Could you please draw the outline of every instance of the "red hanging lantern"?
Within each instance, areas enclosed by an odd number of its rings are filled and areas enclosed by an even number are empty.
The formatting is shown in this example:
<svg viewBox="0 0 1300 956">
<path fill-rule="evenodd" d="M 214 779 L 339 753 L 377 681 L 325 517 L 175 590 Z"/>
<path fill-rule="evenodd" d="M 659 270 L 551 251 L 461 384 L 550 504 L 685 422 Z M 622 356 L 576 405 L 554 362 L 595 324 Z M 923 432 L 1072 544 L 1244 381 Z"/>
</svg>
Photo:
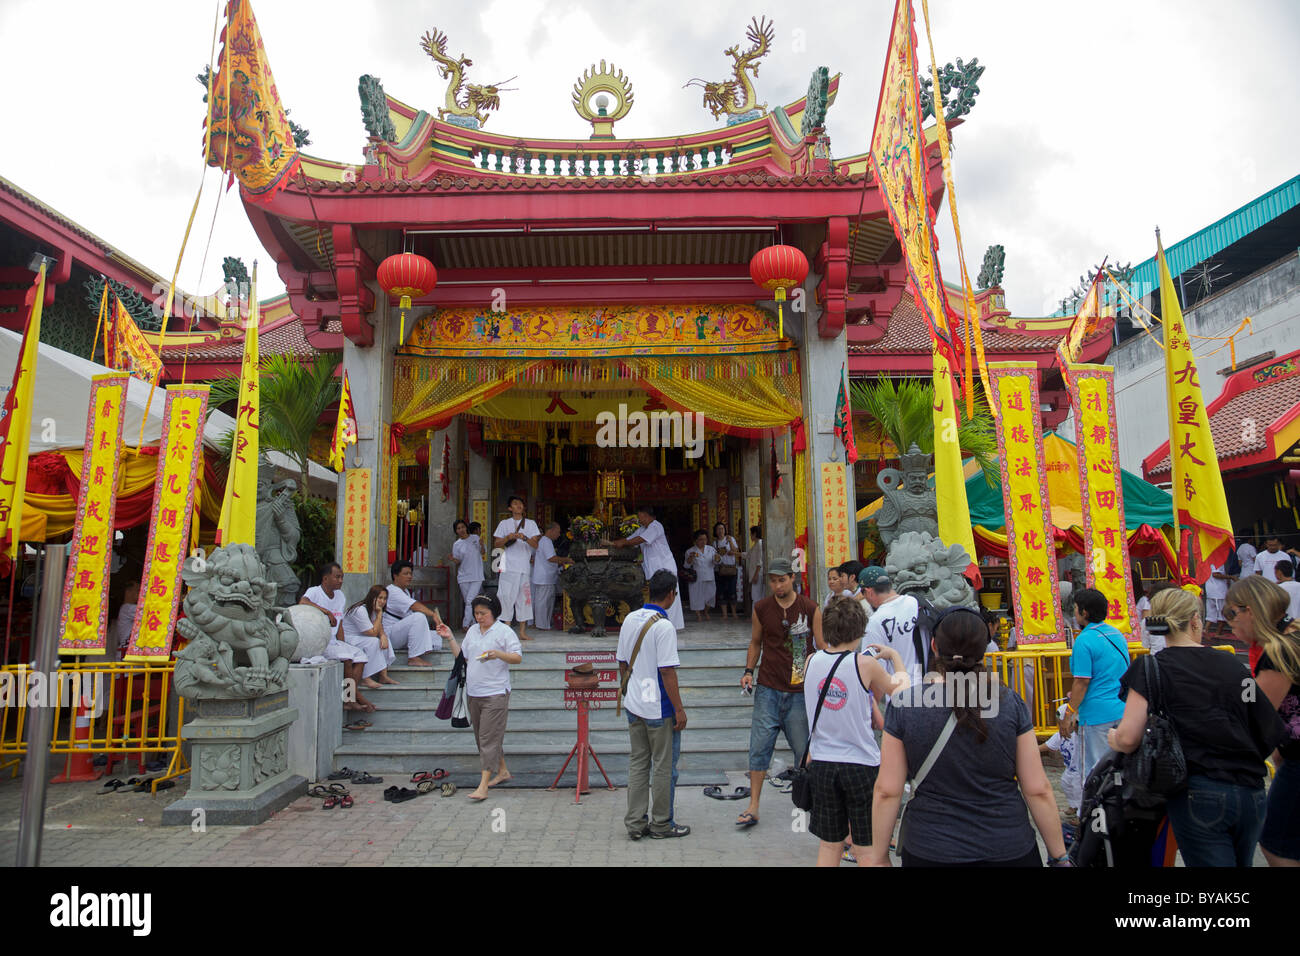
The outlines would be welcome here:
<svg viewBox="0 0 1300 956">
<path fill-rule="evenodd" d="M 752 257 L 750 264 L 750 273 L 754 283 L 766 290 L 774 292 L 778 305 L 779 333 L 783 338 L 783 310 L 781 304 L 787 299 L 787 290 L 801 286 L 807 277 L 810 268 L 807 258 L 799 249 L 786 245 L 774 245 L 761 250 Z"/>
<path fill-rule="evenodd" d="M 437 274 L 434 265 L 425 257 L 409 252 L 404 252 L 390 256 L 381 263 L 377 270 L 377 279 L 381 288 L 390 296 L 398 296 L 400 309 L 399 346 L 404 339 L 404 322 L 406 310 L 411 309 L 412 299 L 428 295 L 437 285 Z"/>
</svg>

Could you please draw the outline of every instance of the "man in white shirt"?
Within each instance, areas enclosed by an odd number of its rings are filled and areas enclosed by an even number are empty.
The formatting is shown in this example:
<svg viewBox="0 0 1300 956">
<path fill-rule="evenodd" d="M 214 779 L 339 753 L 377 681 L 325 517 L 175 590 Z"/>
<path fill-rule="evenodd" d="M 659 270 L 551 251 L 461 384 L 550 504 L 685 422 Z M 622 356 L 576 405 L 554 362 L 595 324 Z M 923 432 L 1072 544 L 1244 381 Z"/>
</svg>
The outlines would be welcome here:
<svg viewBox="0 0 1300 956">
<path fill-rule="evenodd" d="M 642 553 L 642 569 L 647 581 L 659 570 L 671 571 L 676 578 L 677 570 L 676 561 L 668 544 L 662 524 L 655 519 L 653 506 L 643 505 L 638 510 L 637 515 L 640 526 L 630 538 L 610 541 L 612 547 L 640 546 Z M 665 609 L 676 630 L 684 629 L 680 598 Z"/>
<path fill-rule="evenodd" d="M 1289 555 L 1281 549 L 1281 540 L 1277 537 L 1268 537 L 1265 543 L 1266 550 L 1257 553 L 1254 560 L 1255 572 L 1271 582 L 1275 581 L 1274 569 L 1280 561 L 1289 560 Z"/>
<path fill-rule="evenodd" d="M 546 630 L 551 629 L 557 582 L 560 568 L 572 563 L 570 558 L 557 556 L 554 543 L 560 536 L 561 528 L 558 522 L 552 521 L 538 542 L 531 578 L 535 628 Z"/>
<path fill-rule="evenodd" d="M 1239 542 L 1237 553 L 1241 566 L 1239 578 L 1244 578 L 1249 575 L 1255 573 L 1255 560 L 1257 551 L 1250 538 L 1237 535 Z"/>
<path fill-rule="evenodd" d="M 413 575 L 412 564 L 408 561 L 397 561 L 390 568 L 392 583 L 387 588 L 387 602 L 384 612 L 386 618 L 385 630 L 391 646 L 395 649 L 407 648 L 408 654 L 408 665 L 420 667 L 432 667 L 431 663 L 422 659 L 425 654 L 442 647 L 442 638 L 430 627 L 433 611 L 412 597 L 409 590 Z"/>
<path fill-rule="evenodd" d="M 138 610 L 139 579 L 134 577 L 127 584 L 123 593 L 123 602 L 118 611 L 107 650 L 111 660 L 120 661 L 130 643 L 130 637 Z"/>
<path fill-rule="evenodd" d="M 1276 563 L 1274 567 L 1275 580 L 1288 594 L 1290 598 L 1287 614 L 1294 619 L 1300 619 L 1300 584 L 1294 580 L 1295 572 L 1295 565 L 1293 561 L 1286 559 Z"/>
<path fill-rule="evenodd" d="M 639 840 L 646 835 L 658 839 L 689 835 L 691 828 L 673 822 L 673 791 L 681 733 L 688 722 L 678 688 L 676 668 L 679 664 L 676 631 L 666 612 L 677 600 L 677 578 L 670 571 L 661 569 L 651 576 L 648 583 L 649 603 L 627 614 L 621 627 L 616 656 L 625 690 L 622 702 L 627 711 L 631 748 L 629 758 L 628 806 L 624 822 L 631 840 Z"/>
<path fill-rule="evenodd" d="M 530 560 L 541 536 L 541 531 L 533 520 L 526 517 L 523 499 L 517 496 L 511 496 L 508 503 L 511 516 L 501 521 L 494 531 L 493 547 L 504 549 L 499 571 L 497 596 L 502 608 L 500 620 L 508 625 L 517 620 L 519 624 L 519 640 L 530 640 L 526 633 L 526 625 L 533 617 L 533 604 L 530 583 Z"/>
<path fill-rule="evenodd" d="M 354 701 L 345 702 L 345 709 L 373 711 L 374 707 L 359 691 L 365 676 L 364 672 L 370 657 L 368 649 L 344 642 L 342 632 L 342 619 L 346 610 L 346 599 L 342 588 L 344 576 L 340 564 L 331 561 L 322 568 L 319 585 L 308 589 L 300 599 L 299 604 L 315 607 L 327 617 L 332 635 L 323 655 L 332 660 L 343 661 L 345 678 L 351 681 Z"/>
<path fill-rule="evenodd" d="M 903 660 L 911 686 L 919 686 L 925 669 L 926 649 L 917 646 L 920 642 L 916 630 L 919 606 L 915 597 L 896 593 L 883 567 L 867 567 L 860 576 L 868 602 L 873 606 L 873 613 L 868 621 L 864 644 L 879 644 L 894 648 Z M 886 662 L 886 667 L 892 671 L 892 666 Z"/>
</svg>

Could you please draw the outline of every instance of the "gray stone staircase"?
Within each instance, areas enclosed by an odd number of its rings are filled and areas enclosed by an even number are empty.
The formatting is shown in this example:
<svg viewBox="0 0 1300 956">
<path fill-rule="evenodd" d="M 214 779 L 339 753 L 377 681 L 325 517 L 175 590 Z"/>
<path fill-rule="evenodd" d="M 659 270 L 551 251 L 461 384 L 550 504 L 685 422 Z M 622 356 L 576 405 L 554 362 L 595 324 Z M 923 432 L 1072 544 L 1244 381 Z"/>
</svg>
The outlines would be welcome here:
<svg viewBox="0 0 1300 956">
<path fill-rule="evenodd" d="M 401 684 L 365 693 L 379 709 L 364 717 L 374 724 L 364 731 L 344 731 L 343 744 L 334 754 L 334 765 L 392 777 L 385 782 L 403 785 L 413 771 L 446 768 L 457 785 L 472 785 L 478 782 L 479 764 L 472 729 L 457 730 L 434 716 L 452 660 L 449 652 L 432 654 L 433 668 L 410 667 L 402 654 L 389 674 Z M 681 643 L 678 678 L 689 721 L 683 737 L 679 784 L 726 784 L 728 771 L 746 771 L 753 697 L 741 694 L 739 683 L 749 631 L 733 625 L 721 641 L 704 636 Z M 511 668 L 512 689 L 508 729 L 503 746 L 515 786 L 549 786 L 576 742 L 577 713 L 564 708 L 566 650 L 603 651 L 614 649 L 615 640 L 551 634 L 524 644 L 524 662 Z M 616 716 L 614 702 L 602 703 L 601 708 L 590 710 L 590 743 L 602 765 L 616 786 L 626 785 L 629 745 L 626 716 Z M 788 765 L 794 760 L 782 736 L 774 756 Z M 569 766 L 559 786 L 574 786 L 576 758 Z M 604 786 L 595 764 L 590 767 L 591 786 Z"/>
</svg>

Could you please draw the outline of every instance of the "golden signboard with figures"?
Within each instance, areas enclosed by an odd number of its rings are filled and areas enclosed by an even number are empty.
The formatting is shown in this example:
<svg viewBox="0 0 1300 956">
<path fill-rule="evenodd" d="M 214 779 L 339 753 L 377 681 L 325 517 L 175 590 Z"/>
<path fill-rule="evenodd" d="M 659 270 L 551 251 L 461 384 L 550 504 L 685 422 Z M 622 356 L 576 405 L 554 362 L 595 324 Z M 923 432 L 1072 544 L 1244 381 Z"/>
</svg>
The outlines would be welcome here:
<svg viewBox="0 0 1300 956">
<path fill-rule="evenodd" d="M 841 462 L 822 462 L 821 467 L 821 499 L 823 526 L 823 557 L 827 567 L 835 567 L 849 560 L 851 556 L 851 537 L 849 523 L 846 468 Z"/>
</svg>

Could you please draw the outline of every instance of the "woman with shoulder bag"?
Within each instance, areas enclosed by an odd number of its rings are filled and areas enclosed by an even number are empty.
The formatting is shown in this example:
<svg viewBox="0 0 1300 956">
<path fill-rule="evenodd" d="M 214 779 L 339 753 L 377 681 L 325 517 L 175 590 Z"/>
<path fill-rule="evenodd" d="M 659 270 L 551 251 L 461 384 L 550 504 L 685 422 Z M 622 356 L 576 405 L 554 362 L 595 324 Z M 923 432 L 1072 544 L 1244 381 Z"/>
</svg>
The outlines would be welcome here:
<svg viewBox="0 0 1300 956">
<path fill-rule="evenodd" d="M 1112 750 L 1131 754 L 1141 745 L 1149 717 L 1148 701 L 1158 694 L 1160 706 L 1175 731 L 1186 762 L 1186 789 L 1168 795 L 1166 810 L 1186 866 L 1250 866 L 1265 815 L 1264 758 L 1286 736 L 1272 704 L 1263 696 L 1243 692 L 1250 686 L 1250 673 L 1234 656 L 1201 645 L 1203 623 L 1199 600 L 1182 589 L 1169 589 L 1154 595 L 1146 624 L 1153 635 L 1164 633 L 1167 648 L 1158 655 L 1158 688 L 1148 687 L 1148 667 L 1139 659 L 1121 679 L 1121 696 L 1126 700 L 1122 719 L 1107 737 Z"/>
<path fill-rule="evenodd" d="M 805 666 L 804 695 L 810 734 L 806 757 L 811 757 L 807 770 L 813 800 L 808 830 L 820 839 L 817 866 L 839 866 L 845 839 L 851 836 L 850 852 L 862 863 L 872 836 L 872 793 L 880 762 L 880 749 L 871 728 L 873 695 L 883 696 L 893 690 L 892 679 L 881 664 L 867 654 L 855 653 L 865 630 L 866 616 L 856 599 L 835 597 L 822 613 L 822 630 L 827 647 L 808 656 Z M 904 669 L 903 659 L 893 648 L 871 645 L 901 673 Z"/>
<path fill-rule="evenodd" d="M 1054 866 L 1069 866 L 1053 791 L 1043 768 L 1034 729 L 1027 707 L 1016 693 L 1002 686 L 983 663 L 989 634 L 981 614 L 967 607 L 952 607 L 937 615 L 931 642 L 938 674 L 926 676 L 931 683 L 942 682 L 944 687 L 916 687 L 893 696 L 886 711 L 881 767 L 874 791 L 872 845 L 867 855 L 870 866 L 890 866 L 889 847 L 906 779 L 914 782 L 897 843 L 904 866 L 1041 867 L 1043 862 L 1028 818 L 1031 814 Z"/>
<path fill-rule="evenodd" d="M 713 528 L 713 546 L 720 560 L 716 569 L 717 591 L 716 599 L 724 620 L 730 617 L 739 618 L 736 608 L 738 572 L 738 560 L 741 554 L 738 543 L 729 533 L 725 522 L 718 521 Z"/>
</svg>

